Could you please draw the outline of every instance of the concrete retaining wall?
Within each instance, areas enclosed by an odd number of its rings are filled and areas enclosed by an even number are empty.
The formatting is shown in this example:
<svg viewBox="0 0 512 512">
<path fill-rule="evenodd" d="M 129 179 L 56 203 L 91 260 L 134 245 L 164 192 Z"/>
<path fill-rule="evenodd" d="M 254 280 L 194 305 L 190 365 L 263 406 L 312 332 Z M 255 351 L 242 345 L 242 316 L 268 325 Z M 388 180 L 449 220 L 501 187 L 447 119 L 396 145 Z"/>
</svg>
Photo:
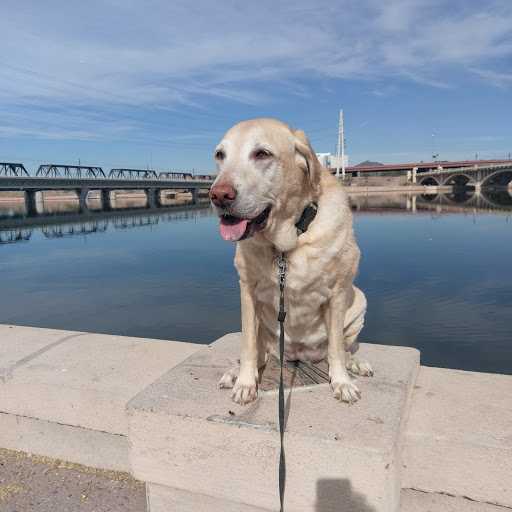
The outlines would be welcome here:
<svg viewBox="0 0 512 512">
<path fill-rule="evenodd" d="M 217 390 L 217 379 L 238 358 L 240 334 L 231 334 L 206 347 L 187 343 L 0 325 L 0 448 L 34 453 L 107 469 L 128 470 L 147 483 L 150 512 L 199 510 L 248 511 L 278 510 L 277 475 L 279 440 L 277 429 L 277 395 L 273 392 L 261 392 L 257 402 L 244 408 L 231 402 L 228 390 Z M 360 352 L 374 364 L 375 378 L 357 378 L 364 398 L 353 407 L 335 402 L 326 383 L 287 392 L 288 421 L 285 442 L 287 461 L 286 511 L 368 510 L 373 511 L 426 510 L 422 504 L 448 503 L 446 510 L 493 510 L 492 505 L 512 508 L 512 377 L 420 367 L 418 351 L 407 348 L 361 344 Z M 460 497 L 449 500 L 444 494 Z"/>
</svg>

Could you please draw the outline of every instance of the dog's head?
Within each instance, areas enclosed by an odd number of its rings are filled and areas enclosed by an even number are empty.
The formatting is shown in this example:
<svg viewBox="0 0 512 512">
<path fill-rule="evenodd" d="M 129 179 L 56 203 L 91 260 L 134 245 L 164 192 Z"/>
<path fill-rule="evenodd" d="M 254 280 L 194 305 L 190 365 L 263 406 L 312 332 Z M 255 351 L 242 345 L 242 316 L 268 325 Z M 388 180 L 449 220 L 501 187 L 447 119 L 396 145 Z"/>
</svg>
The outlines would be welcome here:
<svg viewBox="0 0 512 512">
<path fill-rule="evenodd" d="M 220 231 L 223 238 L 230 241 L 240 241 L 261 232 L 267 240 L 271 240 L 281 250 L 287 250 L 296 244 L 296 231 L 294 225 L 300 216 L 304 207 L 314 198 L 320 180 L 321 166 L 310 144 L 302 130 L 293 130 L 286 124 L 276 120 L 266 118 L 241 122 L 227 132 L 215 150 L 215 157 L 218 175 L 210 191 L 210 198 L 220 217 Z"/>
</svg>

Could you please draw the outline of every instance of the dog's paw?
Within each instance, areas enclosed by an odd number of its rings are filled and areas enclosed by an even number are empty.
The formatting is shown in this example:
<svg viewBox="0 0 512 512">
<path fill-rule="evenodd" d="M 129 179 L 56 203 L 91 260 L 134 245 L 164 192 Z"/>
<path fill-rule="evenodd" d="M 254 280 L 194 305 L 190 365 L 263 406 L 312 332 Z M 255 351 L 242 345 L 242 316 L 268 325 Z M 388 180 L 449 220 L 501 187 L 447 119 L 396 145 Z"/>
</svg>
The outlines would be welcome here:
<svg viewBox="0 0 512 512">
<path fill-rule="evenodd" d="M 219 382 L 219 388 L 233 388 L 232 395 L 232 400 L 242 406 L 254 401 L 258 397 L 256 380 L 258 373 L 257 371 L 253 376 L 251 371 L 248 378 L 240 374 L 240 367 L 235 367 L 225 373 Z"/>
<path fill-rule="evenodd" d="M 340 402 L 344 402 L 348 403 L 352 405 L 362 397 L 360 391 L 354 383 L 350 382 L 343 382 L 341 383 L 331 383 L 334 393 L 334 398 Z"/>
<path fill-rule="evenodd" d="M 219 386 L 221 389 L 224 388 L 233 388 L 234 385 L 238 377 L 240 368 L 238 367 L 234 367 L 225 373 L 219 382 Z"/>
<path fill-rule="evenodd" d="M 245 383 L 240 380 L 242 379 L 237 379 L 235 384 L 233 388 L 232 396 L 232 400 L 237 403 L 243 406 L 254 401 L 258 397 L 256 382 L 254 381 L 249 382 Z"/>
<path fill-rule="evenodd" d="M 373 371 L 371 364 L 367 361 L 361 358 L 351 355 L 346 359 L 346 368 L 354 374 L 357 374 L 363 376 L 373 377 L 374 372 Z"/>
</svg>

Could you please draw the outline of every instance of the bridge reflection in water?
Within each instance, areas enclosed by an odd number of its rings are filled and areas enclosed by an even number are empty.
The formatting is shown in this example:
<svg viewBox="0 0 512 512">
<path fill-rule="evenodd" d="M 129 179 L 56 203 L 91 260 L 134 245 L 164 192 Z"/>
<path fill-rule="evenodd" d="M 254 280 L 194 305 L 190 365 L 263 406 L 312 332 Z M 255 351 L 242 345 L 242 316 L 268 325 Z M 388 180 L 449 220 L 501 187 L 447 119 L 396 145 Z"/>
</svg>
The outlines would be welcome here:
<svg viewBox="0 0 512 512">
<path fill-rule="evenodd" d="M 60 238 L 105 233 L 110 225 L 115 229 L 128 229 L 157 224 L 162 221 L 167 222 L 186 220 L 198 216 L 211 215 L 209 200 L 199 203 L 185 202 L 181 201 L 171 205 L 156 208 L 132 207 L 117 210 L 77 209 L 69 210 L 69 203 L 56 201 L 52 203 L 54 213 L 49 213 L 42 209 L 40 213 L 24 214 L 9 212 L 9 216 L 3 216 L 0 210 L 0 244 L 13 243 L 20 243 L 29 241 L 34 231 L 39 231 L 47 238 Z"/>
<path fill-rule="evenodd" d="M 127 198 L 118 204 L 124 204 L 125 208 L 101 210 L 101 201 L 89 200 L 86 209 L 78 207 L 78 201 L 59 201 L 41 202 L 36 210 L 27 212 L 23 202 L 0 203 L 0 244 L 27 242 L 35 230 L 39 231 L 47 238 L 60 238 L 105 233 L 110 225 L 115 229 L 128 229 L 171 221 L 187 220 L 198 215 L 212 215 L 209 202 L 206 198 L 198 203 L 174 199 L 166 206 L 155 207 L 148 204 L 144 198 Z M 387 214 L 398 213 L 415 213 L 436 214 L 460 212 L 481 213 L 512 214 L 512 190 L 500 189 L 483 189 L 479 191 L 465 188 L 446 193 L 422 195 L 410 193 L 376 194 L 348 193 L 354 213 L 372 213 Z"/>
<path fill-rule="evenodd" d="M 455 189 L 449 193 L 420 196 L 423 203 L 428 203 L 448 207 L 455 206 L 464 209 L 512 213 L 512 200 L 511 189 L 488 189 L 474 190 L 465 188 Z"/>
<path fill-rule="evenodd" d="M 431 214 L 433 210 L 437 213 L 470 212 L 475 213 L 490 213 L 512 215 L 512 189 L 486 189 L 476 190 L 468 188 L 456 188 L 449 192 L 433 194 L 397 193 L 352 193 L 348 194 L 351 202 L 353 211 L 359 213 L 404 213 L 408 211 L 412 213 L 424 213 Z"/>
</svg>

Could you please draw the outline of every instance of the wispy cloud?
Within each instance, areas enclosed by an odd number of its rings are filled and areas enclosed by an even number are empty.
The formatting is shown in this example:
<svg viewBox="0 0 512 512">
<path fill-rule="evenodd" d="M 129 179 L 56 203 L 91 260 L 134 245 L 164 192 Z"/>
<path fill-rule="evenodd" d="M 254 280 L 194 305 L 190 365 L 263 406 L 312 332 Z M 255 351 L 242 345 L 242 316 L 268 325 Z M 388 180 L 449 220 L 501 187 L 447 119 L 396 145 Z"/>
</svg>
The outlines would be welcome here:
<svg viewBox="0 0 512 512">
<path fill-rule="evenodd" d="M 116 134 L 120 120 L 124 125 L 123 138 L 141 131 L 139 109 L 173 111 L 184 108 L 205 109 L 204 98 L 253 105 L 264 105 L 283 95 L 308 96 L 307 86 L 295 86 L 296 81 L 362 80 L 372 84 L 384 81 L 411 81 L 431 87 L 457 87 L 463 80 L 476 79 L 490 86 L 510 87 L 512 76 L 501 70 L 512 57 L 512 3 L 494 0 L 483 3 L 471 0 L 391 0 L 387 2 L 348 0 L 342 4 L 324 0 L 314 3 L 302 0 L 287 4 L 263 0 L 258 4 L 196 0 L 139 2 L 135 0 L 93 0 L 83 3 L 55 0 L 42 3 L 34 0 L 22 5 L 12 2 L 2 7 L 3 25 L 0 40 L 3 50 L 0 60 L 0 100 L 8 110 L 15 107 L 18 117 L 29 111 L 34 115 L 46 107 L 45 125 L 31 127 L 33 132 L 70 133 L 64 112 L 72 113 L 83 126 L 75 132 L 99 137 Z M 375 96 L 387 96 L 397 89 L 392 83 L 382 87 L 369 86 Z M 29 122 L 15 121 L 11 117 L 11 126 L 19 130 L 29 130 Z M 102 118 L 101 124 L 95 123 L 95 115 Z"/>
<path fill-rule="evenodd" d="M 496 87 L 503 88 L 509 87 L 512 83 L 512 72 L 501 72 L 489 69 L 484 69 L 470 68 L 469 71 L 480 77 L 484 81 L 491 84 Z"/>
</svg>

